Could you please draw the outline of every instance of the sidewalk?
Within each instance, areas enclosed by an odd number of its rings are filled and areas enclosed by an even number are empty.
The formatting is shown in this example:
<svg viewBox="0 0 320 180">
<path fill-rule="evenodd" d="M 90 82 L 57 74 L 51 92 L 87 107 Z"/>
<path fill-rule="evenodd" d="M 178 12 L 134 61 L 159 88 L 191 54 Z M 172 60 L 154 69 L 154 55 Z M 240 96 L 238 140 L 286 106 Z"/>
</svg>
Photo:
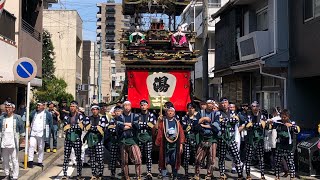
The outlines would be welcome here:
<svg viewBox="0 0 320 180">
<path fill-rule="evenodd" d="M 19 167 L 20 165 L 19 178 L 21 180 L 29 180 L 34 179 L 50 166 L 56 159 L 62 155 L 63 155 L 64 149 L 63 150 L 64 142 L 64 138 L 59 138 L 58 136 L 58 143 L 57 152 L 55 153 L 51 152 L 49 153 L 45 152 L 44 155 L 43 165 L 44 165 L 43 169 L 40 167 L 36 165 L 31 169 L 27 168 L 28 169 L 24 169 L 24 146 L 22 150 L 22 148 L 20 148 L 19 155 Z M 0 179 L 4 178 L 5 176 L 2 166 L 2 162 L 0 162 Z M 36 153 L 34 157 L 34 162 L 37 163 L 37 159 L 38 155 Z M 52 143 L 52 137 L 51 139 L 51 145 Z"/>
</svg>

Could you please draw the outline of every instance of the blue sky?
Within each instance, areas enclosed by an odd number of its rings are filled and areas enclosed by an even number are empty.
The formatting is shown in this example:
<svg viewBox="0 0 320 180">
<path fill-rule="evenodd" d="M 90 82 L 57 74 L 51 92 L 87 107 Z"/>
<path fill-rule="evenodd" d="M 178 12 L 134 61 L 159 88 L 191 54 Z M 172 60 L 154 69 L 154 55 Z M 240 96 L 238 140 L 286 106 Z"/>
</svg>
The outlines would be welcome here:
<svg viewBox="0 0 320 180">
<path fill-rule="evenodd" d="M 82 0 L 59 0 L 59 3 L 53 5 L 50 9 L 60 9 L 77 10 L 80 15 L 82 20 L 83 20 L 83 40 L 90 40 L 95 41 L 96 39 L 96 23 L 97 17 L 96 19 L 96 14 L 98 11 L 98 9 L 96 5 L 98 3 L 103 3 L 107 2 L 107 0 L 103 1 L 99 0 L 90 0 L 86 1 Z M 120 3 L 123 1 L 121 0 L 115 0 L 116 3 Z M 178 16 L 177 21 L 179 24 L 180 19 Z"/>
<path fill-rule="evenodd" d="M 60 2 L 56 4 L 53 4 L 52 8 L 49 9 L 62 9 L 77 10 L 81 17 L 83 21 L 83 39 L 86 40 L 91 40 L 95 41 L 96 39 L 96 14 L 98 11 L 96 4 L 105 2 L 107 1 L 95 0 L 91 0 L 87 1 L 81 0 L 59 0 Z M 115 0 L 116 4 L 122 2 L 122 0 Z"/>
</svg>

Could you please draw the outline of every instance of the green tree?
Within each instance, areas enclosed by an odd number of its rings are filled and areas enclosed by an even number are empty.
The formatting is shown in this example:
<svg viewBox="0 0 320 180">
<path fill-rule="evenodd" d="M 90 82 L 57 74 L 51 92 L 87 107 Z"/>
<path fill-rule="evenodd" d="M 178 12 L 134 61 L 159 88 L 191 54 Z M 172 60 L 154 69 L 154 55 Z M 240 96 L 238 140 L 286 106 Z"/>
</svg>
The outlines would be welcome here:
<svg viewBox="0 0 320 180">
<path fill-rule="evenodd" d="M 54 47 L 52 42 L 50 33 L 48 31 L 44 30 L 43 33 L 43 40 L 42 49 L 43 47 L 42 54 L 42 74 L 43 78 L 47 78 L 51 79 L 55 77 L 54 74 L 55 70 L 55 66 L 54 57 L 55 59 Z"/>
<path fill-rule="evenodd" d="M 53 77 L 55 78 L 50 79 L 46 78 L 43 78 L 43 84 L 41 88 L 37 89 L 34 93 L 35 98 L 40 101 L 56 101 L 61 102 L 62 100 L 66 100 L 69 102 L 73 100 L 73 96 L 70 94 L 66 92 L 67 83 L 63 80 L 64 79 Z"/>
<path fill-rule="evenodd" d="M 42 53 L 43 57 L 42 66 L 42 87 L 37 88 L 33 90 L 33 93 L 36 100 L 41 101 L 56 101 L 61 102 L 62 100 L 66 100 L 69 102 L 73 100 L 73 96 L 69 93 L 66 92 L 67 84 L 62 78 L 57 78 L 54 74 L 55 70 L 54 57 L 55 53 L 54 52 L 54 48 L 53 44 L 51 40 L 51 36 L 49 32 L 44 30 L 43 35 L 43 48 Z"/>
</svg>

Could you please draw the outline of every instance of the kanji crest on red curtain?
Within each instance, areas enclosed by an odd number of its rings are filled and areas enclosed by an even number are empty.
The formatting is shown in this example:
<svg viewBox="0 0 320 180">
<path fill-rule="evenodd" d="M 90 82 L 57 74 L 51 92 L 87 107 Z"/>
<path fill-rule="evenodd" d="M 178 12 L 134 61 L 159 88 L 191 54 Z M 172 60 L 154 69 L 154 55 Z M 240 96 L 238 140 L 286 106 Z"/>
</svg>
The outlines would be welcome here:
<svg viewBox="0 0 320 180">
<path fill-rule="evenodd" d="M 128 99 L 132 104 L 132 108 L 140 108 L 139 102 L 144 99 L 149 101 L 150 108 L 155 109 L 160 109 L 160 96 L 163 96 L 163 103 L 170 101 L 174 104 L 176 111 L 185 111 L 187 103 L 191 102 L 190 97 L 190 71 L 177 71 L 159 72 L 139 70 L 130 70 L 127 72 L 128 78 Z"/>
</svg>

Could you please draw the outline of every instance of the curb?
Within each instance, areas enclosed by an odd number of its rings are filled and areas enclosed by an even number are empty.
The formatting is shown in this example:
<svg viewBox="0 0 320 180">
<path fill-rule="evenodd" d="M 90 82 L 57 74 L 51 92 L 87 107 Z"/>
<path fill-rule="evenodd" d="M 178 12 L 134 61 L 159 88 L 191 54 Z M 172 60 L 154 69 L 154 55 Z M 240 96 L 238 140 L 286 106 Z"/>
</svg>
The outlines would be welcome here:
<svg viewBox="0 0 320 180">
<path fill-rule="evenodd" d="M 54 153 L 47 158 L 43 161 L 43 166 L 44 164 L 43 170 L 42 168 L 38 166 L 34 166 L 33 168 L 28 170 L 28 172 L 23 175 L 18 179 L 21 180 L 29 180 L 34 179 L 40 175 L 43 172 L 55 161 L 63 154 L 64 150 L 64 148 L 60 148 L 56 153 Z"/>
</svg>

